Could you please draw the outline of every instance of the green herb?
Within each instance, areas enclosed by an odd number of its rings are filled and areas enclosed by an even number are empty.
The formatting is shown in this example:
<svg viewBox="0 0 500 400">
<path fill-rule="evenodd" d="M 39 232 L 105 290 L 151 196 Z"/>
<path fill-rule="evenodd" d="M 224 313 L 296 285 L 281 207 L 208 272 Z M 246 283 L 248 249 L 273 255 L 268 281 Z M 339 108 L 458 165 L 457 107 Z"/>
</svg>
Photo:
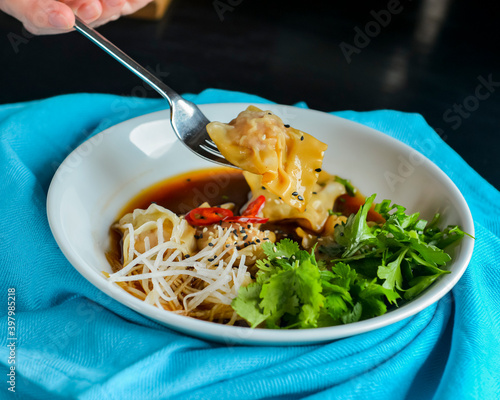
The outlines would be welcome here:
<svg viewBox="0 0 500 400">
<path fill-rule="evenodd" d="M 443 251 L 444 247 L 462 238 L 466 234 L 457 226 L 449 226 L 442 231 L 437 228 L 439 213 L 429 223 L 419 218 L 418 212 L 407 216 L 405 208 L 385 200 L 374 208 L 386 221 L 383 225 L 367 224 L 366 217 L 376 195 L 372 195 L 359 210 L 348 218 L 346 222 L 336 227 L 333 244 L 318 246 L 318 261 L 315 256 L 315 247 L 311 253 L 300 249 L 298 243 L 286 238 L 277 243 L 266 242 L 261 245 L 266 258 L 257 262 L 256 282 L 240 289 L 232 304 L 235 311 L 253 327 L 264 326 L 275 329 L 310 328 L 350 323 L 384 314 L 389 307 L 398 306 L 402 300 L 412 300 L 442 275 L 450 272 L 441 268 L 451 259 L 449 255 Z"/>
<path fill-rule="evenodd" d="M 340 183 L 345 186 L 346 191 L 351 197 L 355 197 L 357 189 L 350 183 L 350 180 L 347 180 L 337 176 L 335 177 L 335 181 Z"/>
<path fill-rule="evenodd" d="M 343 214 L 340 212 L 335 212 L 331 209 L 326 210 L 328 211 L 328 215 L 330 216 L 334 215 L 339 216 Z"/>
</svg>

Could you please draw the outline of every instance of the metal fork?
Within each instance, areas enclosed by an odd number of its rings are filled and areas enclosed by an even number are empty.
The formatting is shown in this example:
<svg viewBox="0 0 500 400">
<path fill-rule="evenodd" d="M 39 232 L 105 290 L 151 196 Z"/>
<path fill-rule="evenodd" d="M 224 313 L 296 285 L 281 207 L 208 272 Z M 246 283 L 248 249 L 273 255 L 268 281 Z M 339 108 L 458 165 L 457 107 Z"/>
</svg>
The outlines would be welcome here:
<svg viewBox="0 0 500 400">
<path fill-rule="evenodd" d="M 209 161 L 227 166 L 236 167 L 224 158 L 218 150 L 216 144 L 210 139 L 205 126 L 210 122 L 195 104 L 186 100 L 150 72 L 135 61 L 99 33 L 75 16 L 75 29 L 93 42 L 135 74 L 147 83 L 169 102 L 170 108 L 170 120 L 174 131 L 179 140 L 197 155 Z"/>
</svg>

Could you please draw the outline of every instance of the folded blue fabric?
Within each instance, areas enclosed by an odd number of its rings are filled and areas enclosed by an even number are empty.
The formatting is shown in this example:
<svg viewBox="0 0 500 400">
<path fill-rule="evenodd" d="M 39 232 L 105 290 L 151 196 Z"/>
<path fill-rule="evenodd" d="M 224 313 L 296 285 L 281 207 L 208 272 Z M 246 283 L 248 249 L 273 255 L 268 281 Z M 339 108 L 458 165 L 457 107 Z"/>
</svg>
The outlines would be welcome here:
<svg viewBox="0 0 500 400">
<path fill-rule="evenodd" d="M 101 293 L 76 272 L 59 250 L 49 230 L 45 207 L 48 186 L 57 166 L 76 146 L 93 134 L 123 120 L 164 108 L 165 101 L 121 97 L 97 94 L 77 94 L 20 104 L 0 106 L 0 294 L 4 300 L 0 310 L 0 398 L 43 399 L 219 399 L 305 398 L 318 399 L 498 399 L 500 391 L 500 353 L 498 349 L 500 334 L 500 193 L 477 174 L 429 127 L 420 115 L 386 110 L 360 113 L 352 111 L 337 112 L 333 114 L 373 127 L 410 145 L 434 161 L 456 184 L 466 198 L 475 220 L 476 240 L 474 255 L 466 273 L 450 294 L 415 316 L 379 330 L 321 345 L 286 347 L 260 347 L 228 346 L 192 338 L 170 330 L 136 313 Z M 210 89 L 199 94 L 185 96 L 196 103 L 239 102 L 269 103 L 264 99 L 247 94 Z M 14 364 L 9 363 L 7 303 L 8 288 L 16 288 L 15 326 L 17 339 Z M 16 393 L 8 392 L 9 371 L 15 365 Z"/>
</svg>

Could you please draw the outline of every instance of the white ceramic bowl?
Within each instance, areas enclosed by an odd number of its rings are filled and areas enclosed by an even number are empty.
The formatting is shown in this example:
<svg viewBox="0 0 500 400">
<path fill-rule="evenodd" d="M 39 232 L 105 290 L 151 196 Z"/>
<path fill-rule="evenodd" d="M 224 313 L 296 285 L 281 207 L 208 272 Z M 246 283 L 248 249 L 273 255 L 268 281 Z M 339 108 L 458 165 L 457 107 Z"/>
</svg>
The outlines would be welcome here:
<svg viewBox="0 0 500 400">
<path fill-rule="evenodd" d="M 452 273 L 443 276 L 416 299 L 382 316 L 346 325 L 306 330 L 268 330 L 226 326 L 176 315 L 144 303 L 107 281 L 100 271 L 112 271 L 104 255 L 109 245 L 108 229 L 124 205 L 141 190 L 170 176 L 196 169 L 215 166 L 194 155 L 176 139 L 169 122 L 169 111 L 161 111 L 130 120 L 110 128 L 84 143 L 68 156 L 55 174 L 49 190 L 47 208 L 49 223 L 57 243 L 68 260 L 88 281 L 113 298 L 138 312 L 176 330 L 195 336 L 216 341 L 249 344 L 280 345 L 315 343 L 349 336 L 373 330 L 394 323 L 417 313 L 438 300 L 452 289 L 465 271 L 473 251 L 473 240 L 467 237 L 453 249 L 453 261 L 447 266 Z M 365 126 L 321 112 L 278 105 L 262 105 L 262 109 L 268 109 L 281 116 L 283 120 L 329 144 L 324 160 L 323 169 L 351 180 L 366 195 L 377 193 L 377 202 L 387 198 L 406 207 L 411 212 L 420 211 L 423 217 L 430 218 L 438 211 L 443 215 L 442 225 L 459 224 L 467 233 L 474 234 L 473 220 L 465 200 L 455 185 L 438 167 L 408 146 L 386 135 Z M 210 120 L 229 121 L 249 105 L 241 103 L 202 105 L 202 110 Z M 414 167 L 404 170 L 405 161 Z M 398 175 L 402 178 L 395 182 L 392 174 Z"/>
</svg>

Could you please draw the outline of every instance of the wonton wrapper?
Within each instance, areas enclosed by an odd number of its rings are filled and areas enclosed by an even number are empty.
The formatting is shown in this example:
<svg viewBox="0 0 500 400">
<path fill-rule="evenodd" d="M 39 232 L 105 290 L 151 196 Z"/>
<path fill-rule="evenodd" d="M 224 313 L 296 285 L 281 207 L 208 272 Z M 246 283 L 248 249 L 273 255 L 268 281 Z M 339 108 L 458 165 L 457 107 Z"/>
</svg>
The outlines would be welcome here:
<svg viewBox="0 0 500 400">
<path fill-rule="evenodd" d="M 336 199 L 341 195 L 346 193 L 344 185 L 335 181 L 335 176 L 322 171 L 319 175 L 318 181 L 314 185 L 311 198 L 305 211 L 301 212 L 280 200 L 275 194 L 271 193 L 267 190 L 262 189 L 261 177 L 244 171 L 244 175 L 252 191 L 252 198 L 256 198 L 260 195 L 266 196 L 266 202 L 263 211 L 263 217 L 268 218 L 270 222 L 285 220 L 296 220 L 299 225 L 314 232 L 318 233 L 322 231 L 329 216 L 328 210 L 332 210 Z"/>
<path fill-rule="evenodd" d="M 179 218 L 176 214 L 169 210 L 156 204 L 152 204 L 145 210 L 137 209 L 121 218 L 116 226 L 123 232 L 123 247 L 124 267 L 136 257 L 134 256 L 130 257 L 130 234 L 129 225 L 132 225 L 134 232 L 134 249 L 140 253 L 144 253 L 146 249 L 146 241 L 149 240 L 149 248 L 152 248 L 158 244 L 158 227 L 160 226 L 163 232 L 163 242 L 172 241 L 178 244 L 177 248 L 184 254 L 193 254 L 196 250 L 196 241 L 194 237 L 196 231 L 184 218 Z"/>
<path fill-rule="evenodd" d="M 207 125 L 207 131 L 224 157 L 233 164 L 251 173 L 262 176 L 261 183 L 271 192 L 280 197 L 289 205 L 300 211 L 304 210 L 311 199 L 311 193 L 318 178 L 318 174 L 327 145 L 323 143 L 306 133 L 291 127 L 286 128 L 280 118 L 269 111 L 263 111 L 256 107 L 250 105 L 246 110 L 240 113 L 237 118 L 226 124 L 219 122 L 212 122 Z"/>
</svg>

